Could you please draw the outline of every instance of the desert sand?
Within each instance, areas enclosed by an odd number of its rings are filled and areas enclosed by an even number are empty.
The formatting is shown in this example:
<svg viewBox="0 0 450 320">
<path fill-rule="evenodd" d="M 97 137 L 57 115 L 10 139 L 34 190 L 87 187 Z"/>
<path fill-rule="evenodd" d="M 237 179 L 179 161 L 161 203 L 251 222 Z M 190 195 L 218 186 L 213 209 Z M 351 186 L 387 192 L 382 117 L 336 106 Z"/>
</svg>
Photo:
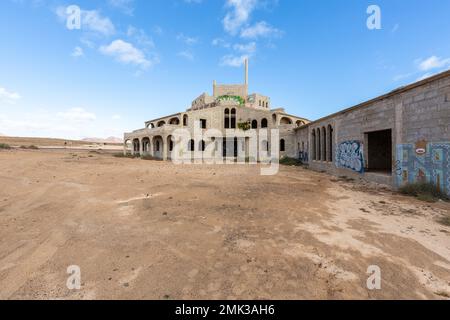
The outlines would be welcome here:
<svg viewBox="0 0 450 320">
<path fill-rule="evenodd" d="M 234 165 L 211 166 L 193 165 L 176 165 L 164 162 L 122 158 L 99 152 L 60 150 L 0 150 L 0 299 L 447 299 L 450 295 L 450 228 L 439 223 L 438 219 L 450 213 L 450 203 L 427 203 L 397 194 L 385 187 L 338 178 L 297 167 L 282 167 L 277 176 L 260 176 L 258 166 Z M 66 287 L 67 269 L 71 265 L 80 265 L 82 284 L 81 290 L 70 290 Z M 371 264 L 381 267 L 382 290 L 367 290 L 367 269 Z"/>
</svg>

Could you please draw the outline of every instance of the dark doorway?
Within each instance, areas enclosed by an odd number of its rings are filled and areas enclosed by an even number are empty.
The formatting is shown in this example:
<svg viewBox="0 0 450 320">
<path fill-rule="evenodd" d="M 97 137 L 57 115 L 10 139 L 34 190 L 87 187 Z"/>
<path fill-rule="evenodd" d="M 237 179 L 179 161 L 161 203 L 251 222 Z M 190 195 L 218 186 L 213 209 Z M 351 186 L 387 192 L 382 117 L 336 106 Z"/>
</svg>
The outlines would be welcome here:
<svg viewBox="0 0 450 320">
<path fill-rule="evenodd" d="M 382 173 L 391 174 L 392 172 L 392 130 L 390 129 L 388 130 L 378 131 L 366 133 L 368 150 L 367 169 L 368 172 L 378 172 Z"/>
</svg>

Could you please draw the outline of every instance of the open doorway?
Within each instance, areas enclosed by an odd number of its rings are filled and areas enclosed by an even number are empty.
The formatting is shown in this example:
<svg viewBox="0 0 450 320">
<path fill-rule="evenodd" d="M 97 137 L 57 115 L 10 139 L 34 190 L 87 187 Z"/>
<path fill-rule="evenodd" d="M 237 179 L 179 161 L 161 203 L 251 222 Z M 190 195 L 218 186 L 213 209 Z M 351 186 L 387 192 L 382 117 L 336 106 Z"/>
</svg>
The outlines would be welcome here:
<svg viewBox="0 0 450 320">
<path fill-rule="evenodd" d="M 392 174 L 392 129 L 385 130 L 366 133 L 367 157 L 367 168 L 366 168 L 368 172 L 375 172 L 387 174 Z"/>
</svg>

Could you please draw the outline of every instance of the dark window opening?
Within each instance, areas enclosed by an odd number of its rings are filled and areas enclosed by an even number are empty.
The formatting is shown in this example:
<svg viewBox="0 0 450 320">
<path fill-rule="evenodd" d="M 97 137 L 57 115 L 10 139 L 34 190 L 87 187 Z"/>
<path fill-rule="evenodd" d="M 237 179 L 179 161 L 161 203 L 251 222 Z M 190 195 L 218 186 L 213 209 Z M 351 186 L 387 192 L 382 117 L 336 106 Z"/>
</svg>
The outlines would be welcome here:
<svg viewBox="0 0 450 320">
<path fill-rule="evenodd" d="M 206 129 L 207 127 L 207 120 L 205 119 L 200 119 L 200 124 L 202 129 Z"/>
</svg>

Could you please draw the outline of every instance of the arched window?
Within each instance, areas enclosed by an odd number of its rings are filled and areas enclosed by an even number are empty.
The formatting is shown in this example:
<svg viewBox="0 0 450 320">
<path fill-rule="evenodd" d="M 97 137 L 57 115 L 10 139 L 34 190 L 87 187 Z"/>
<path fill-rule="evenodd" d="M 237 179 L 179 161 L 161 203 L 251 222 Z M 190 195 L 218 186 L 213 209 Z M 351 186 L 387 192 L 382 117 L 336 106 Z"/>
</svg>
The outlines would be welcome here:
<svg viewBox="0 0 450 320">
<path fill-rule="evenodd" d="M 231 129 L 236 129 L 236 109 L 233 108 L 231 111 L 231 120 L 230 118 L 231 125 Z"/>
<path fill-rule="evenodd" d="M 227 107 L 227 109 L 225 109 L 224 114 L 224 127 L 225 129 L 229 129 L 230 127 L 230 111 Z"/>
<path fill-rule="evenodd" d="M 257 120 L 253 120 L 252 123 L 252 129 L 257 129 L 258 125 L 258 124 Z"/>
<path fill-rule="evenodd" d="M 290 118 L 284 117 L 282 119 L 281 117 L 280 124 L 283 125 L 288 125 L 292 124 L 292 120 Z"/>
<path fill-rule="evenodd" d="M 203 139 L 201 142 L 200 140 L 199 147 L 199 151 L 200 151 L 204 152 L 206 147 L 205 141 Z"/>
<path fill-rule="evenodd" d="M 328 136 L 327 134 L 328 140 L 328 161 L 333 162 L 333 131 L 334 131 L 332 126 L 330 125 L 328 125 Z"/>
<path fill-rule="evenodd" d="M 285 152 L 285 141 L 286 140 L 282 139 L 280 141 L 280 150 L 281 152 Z"/>
<path fill-rule="evenodd" d="M 170 119 L 169 124 L 172 125 L 179 125 L 180 123 L 179 119 L 175 117 L 175 118 Z"/>
<path fill-rule="evenodd" d="M 321 135 L 320 128 L 319 128 L 316 130 L 317 134 L 317 160 L 320 161 L 322 160 L 322 152 L 321 139 Z"/>
<path fill-rule="evenodd" d="M 267 128 L 268 126 L 268 122 L 266 118 L 263 118 L 261 122 L 261 128 Z"/>
<path fill-rule="evenodd" d="M 276 125 L 277 123 L 277 115 L 275 114 L 273 114 L 272 117 L 273 124 Z"/>
<path fill-rule="evenodd" d="M 183 126 L 188 126 L 188 115 L 184 115 L 183 118 Z"/>
<path fill-rule="evenodd" d="M 160 142 L 158 139 L 156 142 L 156 151 L 159 152 L 160 150 Z"/>
<path fill-rule="evenodd" d="M 322 147 L 322 160 L 324 161 L 328 161 L 327 150 L 327 135 L 325 127 L 322 127 Z"/>
<path fill-rule="evenodd" d="M 316 150 L 317 152 L 316 145 L 316 134 L 314 129 L 312 132 L 311 140 L 312 146 L 312 158 L 313 160 L 317 160 L 317 155 Z"/>
<path fill-rule="evenodd" d="M 195 151 L 195 144 L 194 140 L 191 139 L 189 142 L 188 146 L 188 150 L 192 152 Z"/>
</svg>

